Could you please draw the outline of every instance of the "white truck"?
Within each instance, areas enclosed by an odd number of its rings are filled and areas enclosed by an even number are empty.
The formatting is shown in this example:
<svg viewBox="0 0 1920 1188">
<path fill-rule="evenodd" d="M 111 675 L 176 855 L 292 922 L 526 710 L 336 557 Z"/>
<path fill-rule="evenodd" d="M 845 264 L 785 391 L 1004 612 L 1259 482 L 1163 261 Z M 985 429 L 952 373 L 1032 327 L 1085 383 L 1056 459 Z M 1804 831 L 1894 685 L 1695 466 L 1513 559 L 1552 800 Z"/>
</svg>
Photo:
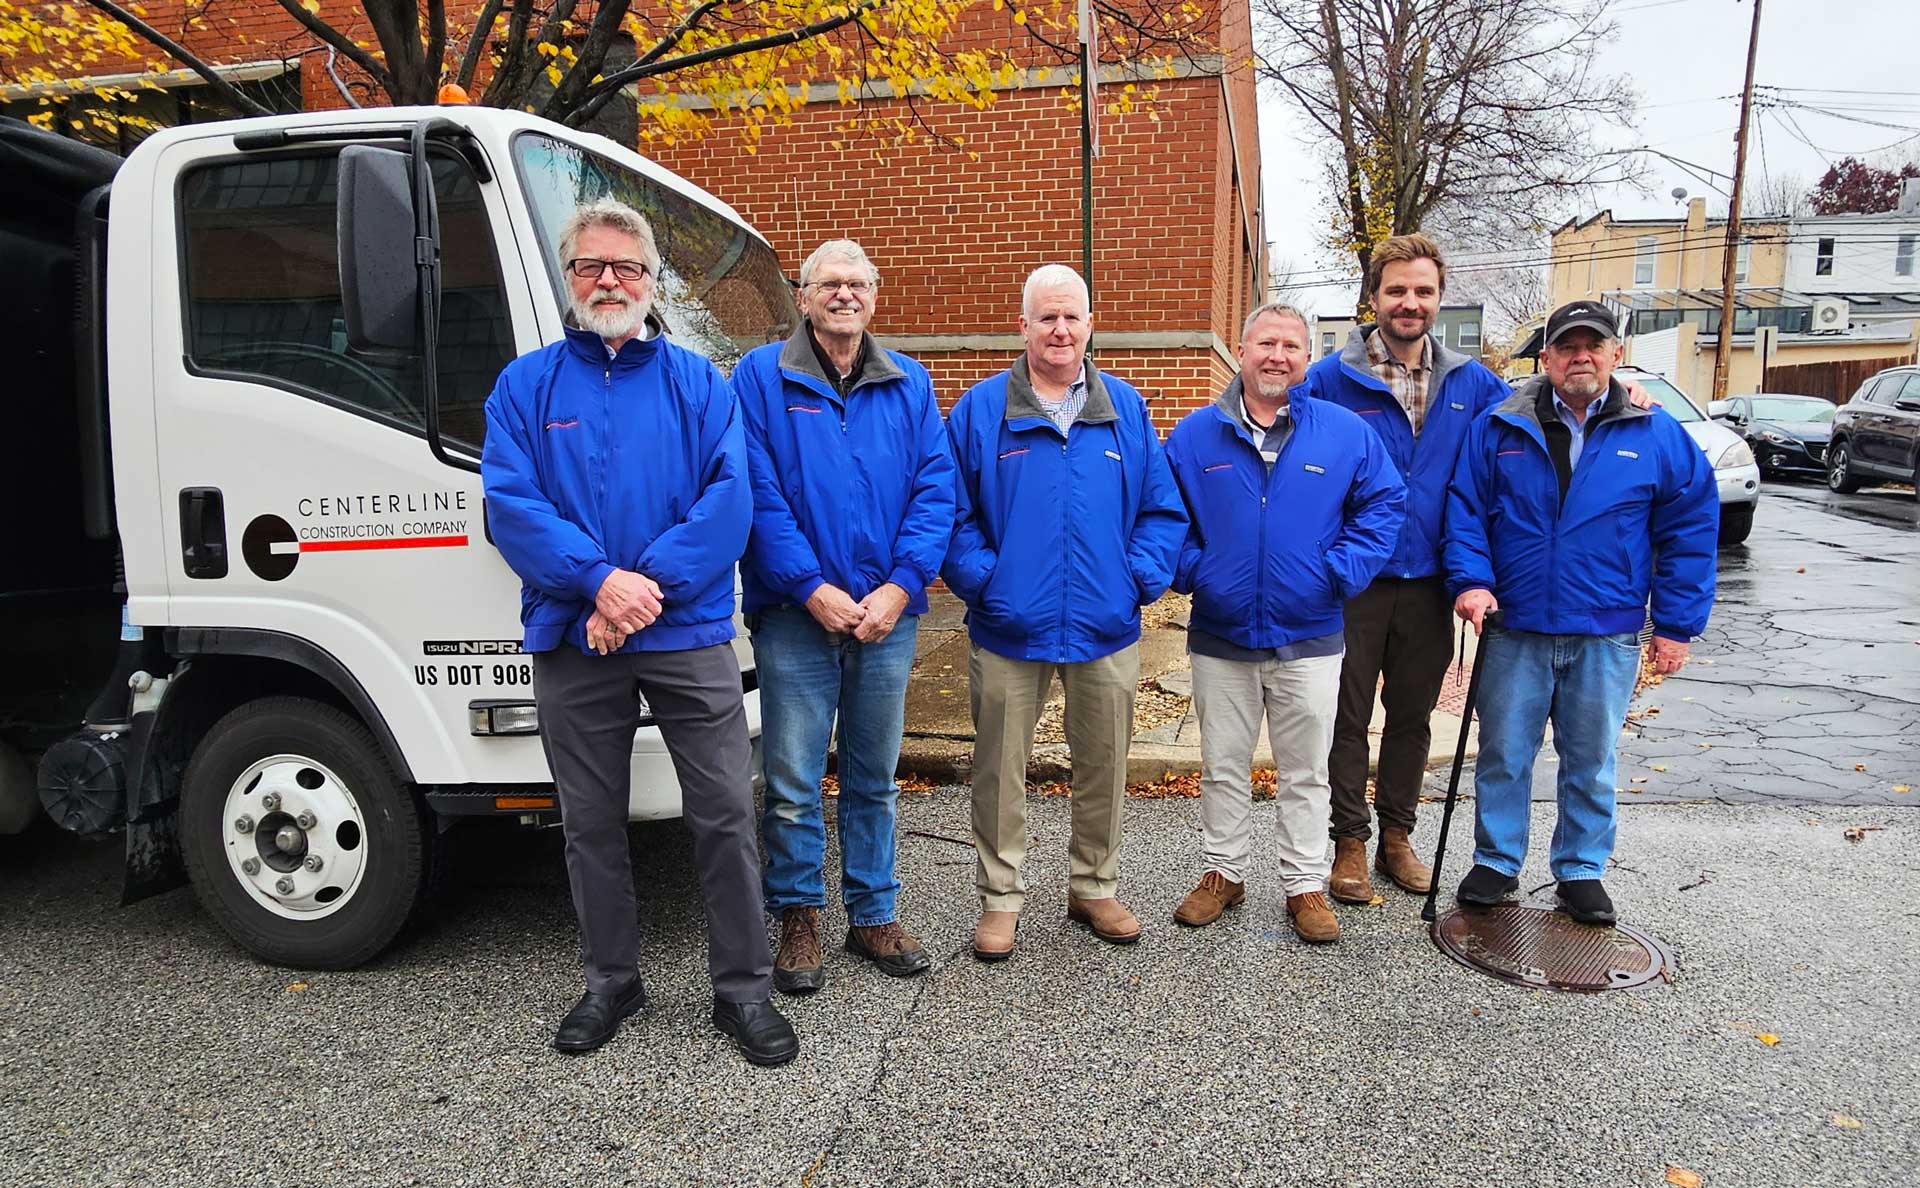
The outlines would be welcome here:
<svg viewBox="0 0 1920 1188">
<path fill-rule="evenodd" d="M 610 194 L 650 215 L 663 257 L 655 308 L 668 333 L 722 367 L 798 324 L 791 290 L 769 245 L 724 203 L 616 143 L 514 112 L 450 107 L 329 112 L 181 127 L 153 134 L 123 162 L 11 122 L 0 128 L 0 260 L 25 297 L 2 327 L 17 431 L 0 449 L 9 487 L 0 636 L 0 831 L 20 831 L 41 807 L 59 826 L 87 834 L 125 833 L 127 901 L 191 880 L 208 912 L 243 946 L 269 961 L 307 968 L 348 968 L 378 954 L 429 901 L 446 826 L 476 814 L 550 822 L 557 808 L 532 698 L 532 663 L 519 649 L 518 580 L 489 542 L 477 461 L 486 395 L 509 358 L 561 337 L 566 288 L 556 264 L 556 230 L 578 202 Z M 657 729 L 643 725 L 633 747 L 633 819 L 678 815 L 679 790 Z M 736 643 L 756 753 L 760 706 L 745 638 Z"/>
</svg>

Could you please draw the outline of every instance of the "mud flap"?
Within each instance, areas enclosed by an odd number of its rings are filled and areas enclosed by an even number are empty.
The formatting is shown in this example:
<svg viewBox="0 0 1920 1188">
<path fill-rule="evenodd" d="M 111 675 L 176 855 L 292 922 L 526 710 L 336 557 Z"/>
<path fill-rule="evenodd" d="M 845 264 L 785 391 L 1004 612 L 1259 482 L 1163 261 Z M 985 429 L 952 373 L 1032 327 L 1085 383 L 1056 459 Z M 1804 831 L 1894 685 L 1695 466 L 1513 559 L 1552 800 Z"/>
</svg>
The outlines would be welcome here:
<svg viewBox="0 0 1920 1188">
<path fill-rule="evenodd" d="M 178 814 L 169 814 L 150 821 L 129 824 L 126 829 L 126 858 L 121 906 L 186 885 L 187 879 L 178 836 Z"/>
</svg>

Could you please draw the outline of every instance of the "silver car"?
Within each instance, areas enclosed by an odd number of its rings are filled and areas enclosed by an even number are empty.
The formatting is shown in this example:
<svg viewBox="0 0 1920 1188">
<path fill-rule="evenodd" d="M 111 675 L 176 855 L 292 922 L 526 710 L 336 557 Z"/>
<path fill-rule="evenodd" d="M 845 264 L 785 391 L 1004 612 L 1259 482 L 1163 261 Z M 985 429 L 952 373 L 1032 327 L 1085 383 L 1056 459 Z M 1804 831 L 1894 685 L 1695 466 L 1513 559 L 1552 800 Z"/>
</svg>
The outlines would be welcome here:
<svg viewBox="0 0 1920 1188">
<path fill-rule="evenodd" d="M 1612 374 L 1621 381 L 1633 380 L 1645 388 L 1664 410 L 1674 417 L 1701 447 L 1714 471 L 1721 508 L 1719 542 L 1722 546 L 1738 544 L 1748 539 L 1760 494 L 1760 471 L 1751 448 L 1739 433 L 1706 417 L 1696 404 L 1663 376 L 1631 366 L 1620 366 Z"/>
</svg>

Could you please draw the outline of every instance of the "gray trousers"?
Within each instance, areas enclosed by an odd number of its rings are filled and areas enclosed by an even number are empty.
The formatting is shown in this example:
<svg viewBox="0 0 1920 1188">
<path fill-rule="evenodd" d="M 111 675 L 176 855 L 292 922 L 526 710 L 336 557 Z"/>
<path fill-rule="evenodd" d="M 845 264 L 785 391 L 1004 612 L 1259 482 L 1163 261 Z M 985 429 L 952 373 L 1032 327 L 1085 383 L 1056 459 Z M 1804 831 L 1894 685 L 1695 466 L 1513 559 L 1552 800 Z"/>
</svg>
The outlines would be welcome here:
<svg viewBox="0 0 1920 1188">
<path fill-rule="evenodd" d="M 753 807 L 751 749 L 737 660 L 730 644 L 679 651 L 589 656 L 568 646 L 533 656 L 541 739 L 557 787 L 573 903 L 579 920 L 586 988 L 608 994 L 627 986 L 638 973 L 639 928 L 627 829 L 633 741 L 640 717 L 636 691 L 645 696 L 672 759 L 682 791 L 684 820 L 692 835 L 707 924 L 709 969 L 716 998 L 734 1002 L 764 1001 L 770 996 L 771 956 L 766 932 Z"/>
</svg>

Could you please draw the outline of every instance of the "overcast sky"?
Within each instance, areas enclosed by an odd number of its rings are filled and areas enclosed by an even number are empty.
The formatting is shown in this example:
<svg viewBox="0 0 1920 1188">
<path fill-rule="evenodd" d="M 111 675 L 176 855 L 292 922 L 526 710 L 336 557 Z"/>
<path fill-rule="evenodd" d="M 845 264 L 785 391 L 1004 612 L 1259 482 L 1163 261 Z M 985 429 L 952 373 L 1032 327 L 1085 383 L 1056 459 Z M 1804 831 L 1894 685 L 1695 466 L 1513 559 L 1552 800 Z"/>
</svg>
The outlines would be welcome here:
<svg viewBox="0 0 1920 1188">
<path fill-rule="evenodd" d="M 1755 136 L 1748 163 L 1749 187 L 1766 175 L 1797 174 L 1811 185 L 1831 162 L 1847 155 L 1868 155 L 1908 138 L 1900 149 L 1920 151 L 1920 0 L 1764 0 L 1755 84 L 1790 89 L 1790 101 L 1840 113 L 1840 117 L 1799 108 L 1755 111 Z M 1613 8 L 1619 36 L 1605 54 L 1604 69 L 1632 76 L 1642 102 L 1637 134 L 1607 136 L 1606 147 L 1640 145 L 1730 175 L 1753 0 L 1617 0 Z M 1329 217 L 1317 170 L 1301 157 L 1318 132 L 1273 88 L 1262 88 L 1261 112 L 1267 228 L 1276 269 L 1285 261 L 1322 279 L 1328 267 L 1351 264 L 1324 248 Z M 1625 190 L 1605 196 L 1580 214 L 1610 206 L 1617 217 L 1658 217 L 1685 213 L 1669 192 L 1679 186 L 1724 208 L 1726 176 L 1695 176 L 1673 162 L 1649 157 L 1652 196 Z M 1330 314 L 1351 310 L 1354 284 L 1313 289 L 1310 312 Z"/>
</svg>

